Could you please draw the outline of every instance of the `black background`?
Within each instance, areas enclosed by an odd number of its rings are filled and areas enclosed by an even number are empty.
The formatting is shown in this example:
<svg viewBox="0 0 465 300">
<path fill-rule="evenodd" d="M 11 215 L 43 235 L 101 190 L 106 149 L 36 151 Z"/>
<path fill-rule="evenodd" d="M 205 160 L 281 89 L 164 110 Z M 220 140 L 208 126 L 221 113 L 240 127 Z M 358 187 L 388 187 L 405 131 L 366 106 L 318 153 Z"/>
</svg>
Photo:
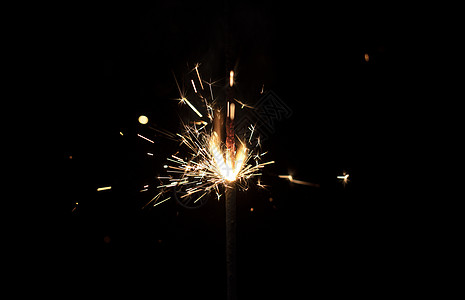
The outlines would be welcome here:
<svg viewBox="0 0 465 300">
<path fill-rule="evenodd" d="M 414 67 L 412 44 L 416 31 L 409 26 L 403 7 L 378 4 L 327 6 L 303 3 L 162 1 L 143 7 L 120 5 L 66 8 L 62 11 L 55 27 L 60 73 L 59 90 L 62 94 L 63 118 L 59 184 L 61 188 L 56 207 L 61 219 L 55 239 L 63 245 L 56 252 L 63 257 L 62 281 L 70 285 L 72 293 L 141 296 L 164 299 L 188 297 L 212 299 L 225 299 L 225 250 L 224 199 L 211 198 L 205 206 L 196 210 L 186 210 L 171 201 L 151 209 L 141 209 L 156 194 L 157 176 L 162 175 L 165 159 L 177 150 L 177 144 L 158 136 L 136 121 L 140 114 L 148 116 L 150 124 L 176 132 L 180 129 L 179 115 L 191 113 L 188 107 L 179 106 L 173 99 L 179 97 L 173 74 L 180 78 L 199 61 L 202 76 L 218 79 L 227 78 L 226 53 L 231 56 L 237 73 L 237 89 L 242 91 L 245 102 L 255 103 L 262 85 L 274 92 L 292 111 L 291 117 L 275 122 L 274 131 L 263 143 L 268 159 L 277 162 L 265 168 L 262 180 L 267 190 L 254 187 L 237 195 L 238 299 L 295 298 L 316 295 L 349 295 L 370 297 L 396 293 L 412 283 L 410 276 L 417 259 L 411 247 L 415 239 L 415 226 L 408 226 L 405 216 L 410 209 L 392 190 L 393 178 L 404 175 L 397 162 L 405 155 L 404 142 L 412 137 L 403 128 L 416 100 L 404 94 Z M 291 173 L 294 178 L 320 184 L 319 188 L 294 184 L 276 176 Z M 346 170 L 351 176 L 346 188 L 335 178 Z M 138 138 L 137 133 L 154 138 L 154 145 Z M 101 186 L 113 186 L 110 191 L 96 192 Z M 149 192 L 139 192 L 146 183 L 150 185 Z"/>
</svg>

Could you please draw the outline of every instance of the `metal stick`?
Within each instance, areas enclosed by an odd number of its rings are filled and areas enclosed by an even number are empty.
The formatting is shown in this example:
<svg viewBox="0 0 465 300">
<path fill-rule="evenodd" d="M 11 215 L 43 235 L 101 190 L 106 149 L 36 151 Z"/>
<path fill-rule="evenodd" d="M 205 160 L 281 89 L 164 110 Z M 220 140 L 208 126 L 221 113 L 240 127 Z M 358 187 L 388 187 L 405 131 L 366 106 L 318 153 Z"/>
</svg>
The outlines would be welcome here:
<svg viewBox="0 0 465 300">
<path fill-rule="evenodd" d="M 227 281 L 227 300 L 236 300 L 236 187 L 235 183 L 230 183 L 226 188 L 225 194 L 226 194 L 226 238 L 226 259 Z"/>
</svg>

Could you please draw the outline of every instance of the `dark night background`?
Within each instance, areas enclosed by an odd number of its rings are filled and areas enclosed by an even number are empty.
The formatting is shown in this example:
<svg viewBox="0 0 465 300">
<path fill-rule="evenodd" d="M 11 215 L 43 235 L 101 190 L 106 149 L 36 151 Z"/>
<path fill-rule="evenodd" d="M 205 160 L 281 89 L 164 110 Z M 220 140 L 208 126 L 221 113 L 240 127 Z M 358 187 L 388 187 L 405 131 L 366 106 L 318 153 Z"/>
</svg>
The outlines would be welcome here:
<svg viewBox="0 0 465 300">
<path fill-rule="evenodd" d="M 118 6 L 68 8 L 63 11 L 56 26 L 57 53 L 60 61 L 63 116 L 59 202 L 55 206 L 61 219 L 56 239 L 61 241 L 56 253 L 64 256 L 60 280 L 70 285 L 73 292 L 86 294 L 98 292 L 108 296 L 124 293 L 134 298 L 179 299 L 184 298 L 225 299 L 225 251 L 224 198 L 219 203 L 214 197 L 201 209 L 187 211 L 172 201 L 148 210 L 141 207 L 156 194 L 157 176 L 162 175 L 165 158 L 176 151 L 177 144 L 158 136 L 136 121 L 140 114 L 147 115 L 150 123 L 175 132 L 180 129 L 179 114 L 190 114 L 189 109 L 171 100 L 179 97 L 172 73 L 179 78 L 198 61 L 203 76 L 218 79 L 226 77 L 226 51 L 232 53 L 237 72 L 237 88 L 243 91 L 247 103 L 258 101 L 261 87 L 274 92 L 292 111 L 292 115 L 275 123 L 274 132 L 262 143 L 269 159 L 277 162 L 265 168 L 262 180 L 269 187 L 265 190 L 252 187 L 247 193 L 237 192 L 238 299 L 305 298 L 315 295 L 351 295 L 370 298 L 395 294 L 414 283 L 410 275 L 417 266 L 418 257 L 411 246 L 415 241 L 415 226 L 408 226 L 405 216 L 410 209 L 390 191 L 393 176 L 405 176 L 397 167 L 404 141 L 411 137 L 400 130 L 415 103 L 413 98 L 399 96 L 413 69 L 411 43 L 415 35 L 407 25 L 403 9 L 385 4 L 335 7 L 303 3 L 247 2 L 156 1 L 152 6 Z M 293 174 L 294 178 L 320 184 L 319 188 L 293 184 L 278 178 L 279 174 Z M 347 170 L 351 180 L 345 188 L 335 177 Z M 154 138 L 152 145 L 137 137 L 137 133 Z M 113 186 L 110 191 L 96 192 L 101 186 Z M 146 193 L 139 193 L 145 183 L 152 185 Z"/>
</svg>

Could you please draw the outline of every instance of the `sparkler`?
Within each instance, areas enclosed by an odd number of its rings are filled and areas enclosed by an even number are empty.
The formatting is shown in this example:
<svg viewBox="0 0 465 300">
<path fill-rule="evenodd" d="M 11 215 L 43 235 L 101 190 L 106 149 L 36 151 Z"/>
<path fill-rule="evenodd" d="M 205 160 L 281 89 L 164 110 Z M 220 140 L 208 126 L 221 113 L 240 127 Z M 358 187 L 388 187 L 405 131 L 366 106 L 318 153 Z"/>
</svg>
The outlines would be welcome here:
<svg viewBox="0 0 465 300">
<path fill-rule="evenodd" d="M 262 170 L 266 165 L 274 163 L 274 161 L 262 162 L 262 157 L 266 152 L 260 154 L 260 146 L 259 137 L 254 137 L 255 126 L 251 125 L 248 132 L 242 137 L 235 136 L 234 121 L 236 113 L 234 99 L 231 95 L 227 95 L 228 102 L 226 108 L 226 119 L 223 124 L 222 110 L 214 106 L 215 100 L 212 87 L 213 83 L 208 83 L 209 87 L 208 91 L 197 89 L 194 81 L 195 77 L 189 80 L 194 88 L 194 94 L 189 96 L 192 101 L 187 100 L 187 95 L 181 89 L 175 75 L 174 77 L 180 96 L 180 103 L 188 105 L 200 119 L 183 124 L 183 133 L 169 134 L 170 138 L 178 140 L 181 147 L 178 152 L 168 157 L 165 167 L 167 175 L 157 177 L 160 183 L 157 187 L 160 192 L 148 202 L 154 206 L 161 204 L 170 198 L 174 198 L 183 206 L 189 208 L 198 207 L 206 203 L 209 194 L 215 194 L 219 201 L 224 187 L 227 199 L 229 193 L 235 193 L 236 186 L 239 190 L 248 190 L 251 179 L 255 177 L 259 178 Z M 234 72 L 230 71 L 229 90 L 234 82 Z M 199 64 L 196 64 L 195 69 L 198 81 L 202 82 L 199 71 Z M 226 136 L 223 143 L 221 126 L 226 126 Z M 193 103 L 202 103 L 203 105 L 195 107 Z M 147 138 L 138 134 L 138 136 L 152 142 Z M 206 112 L 207 118 L 205 118 L 202 112 Z M 258 186 L 264 186 L 259 181 Z"/>
<path fill-rule="evenodd" d="M 167 201 L 173 197 L 183 206 L 187 208 L 199 207 L 205 203 L 209 194 L 215 193 L 219 202 L 221 195 L 221 189 L 224 188 L 226 213 L 226 259 L 228 299 L 235 299 L 236 281 L 236 190 L 247 190 L 251 178 L 258 177 L 257 186 L 262 188 L 266 186 L 260 182 L 261 169 L 275 161 L 262 162 L 262 157 L 266 152 L 260 154 L 259 150 L 261 146 L 259 137 L 254 139 L 255 126 L 251 124 L 248 128 L 250 132 L 248 136 L 237 137 L 234 128 L 234 121 L 236 112 L 234 100 L 244 107 L 249 106 L 233 98 L 234 71 L 229 72 L 229 86 L 226 91 L 226 120 L 224 124 L 221 122 L 222 118 L 221 109 L 214 108 L 215 99 L 213 94 L 212 83 L 208 83 L 210 92 L 205 93 L 198 68 L 200 64 L 196 64 L 195 68 L 196 74 L 201 86 L 201 90 L 197 89 L 194 79 L 190 79 L 195 95 L 191 103 L 181 89 L 177 80 L 174 76 L 180 96 L 180 103 L 188 105 L 201 120 L 197 120 L 184 124 L 184 132 L 168 136 L 177 137 L 183 149 L 167 158 L 168 163 L 164 166 L 168 176 L 159 176 L 160 184 L 156 188 L 161 191 L 151 199 L 144 207 L 150 204 L 154 207 Z M 224 144 L 221 138 L 222 128 L 225 124 L 226 137 Z M 193 103 L 203 103 L 204 107 L 197 108 Z M 208 120 L 203 120 L 202 108 L 206 113 Z M 168 191 L 172 192 L 171 196 L 163 197 Z M 236 137 L 238 142 L 236 148 Z"/>
</svg>

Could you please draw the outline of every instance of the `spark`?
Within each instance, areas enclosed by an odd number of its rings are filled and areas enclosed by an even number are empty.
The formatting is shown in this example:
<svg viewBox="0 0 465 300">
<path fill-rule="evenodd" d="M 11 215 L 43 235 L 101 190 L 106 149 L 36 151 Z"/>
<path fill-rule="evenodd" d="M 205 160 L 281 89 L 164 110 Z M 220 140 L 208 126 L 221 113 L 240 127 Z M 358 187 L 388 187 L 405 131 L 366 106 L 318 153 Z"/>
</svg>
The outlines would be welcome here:
<svg viewBox="0 0 465 300">
<path fill-rule="evenodd" d="M 136 135 L 139 136 L 139 137 L 148 141 L 152 143 L 153 143 L 155 142 L 139 134 Z"/>
<path fill-rule="evenodd" d="M 198 68 L 200 65 L 198 62 L 195 67 L 196 72 L 200 83 L 201 85 L 201 89 L 204 90 L 204 89 L 201 78 L 200 79 L 200 75 L 198 69 Z"/>
<path fill-rule="evenodd" d="M 208 193 L 206 192 L 203 194 L 198 198 L 193 202 L 195 203 L 199 201 L 197 200 L 199 200 Z"/>
<path fill-rule="evenodd" d="M 338 177 L 336 178 L 342 181 L 344 188 L 345 186 L 350 180 L 348 179 L 349 175 L 349 174 L 344 171 L 343 174 L 343 175 L 336 176 Z"/>
<path fill-rule="evenodd" d="M 208 86 L 209 84 L 209 88 L 211 97 L 211 101 L 214 101 L 215 100 L 213 96 L 213 93 L 212 86 L 216 86 L 214 85 L 216 84 L 221 80 L 212 81 L 210 77 L 210 81 L 208 82 L 209 81 L 204 81 Z"/>
<path fill-rule="evenodd" d="M 248 129 L 252 130 L 251 131 L 249 139 L 249 144 L 250 142 L 252 137 L 255 130 L 256 125 L 253 125 L 251 124 Z"/>
<path fill-rule="evenodd" d="M 205 126 L 209 124 L 205 121 L 194 121 L 193 124 L 198 125 L 204 125 Z"/>
<path fill-rule="evenodd" d="M 153 207 L 154 207 L 162 203 L 163 203 L 171 198 L 172 197 L 169 197 L 161 201 L 154 204 Z"/>
<path fill-rule="evenodd" d="M 194 89 L 194 91 L 197 95 L 197 90 L 194 82 L 192 78 L 191 81 L 191 82 Z"/>
<path fill-rule="evenodd" d="M 234 84 L 234 72 L 232 69 L 230 72 L 230 75 L 229 82 L 231 88 Z"/>
<path fill-rule="evenodd" d="M 365 53 L 364 55 L 364 59 L 366 62 L 370 62 L 369 61 L 370 58 L 368 53 Z"/>
<path fill-rule="evenodd" d="M 212 83 L 207 84 L 209 85 L 210 94 L 212 102 L 213 100 L 214 102 L 214 98 L 212 88 Z"/>
<path fill-rule="evenodd" d="M 73 214 L 75 212 L 79 204 L 78 202 L 75 202 L 75 205 L 72 210 Z"/>
<path fill-rule="evenodd" d="M 287 179 L 291 182 L 297 184 L 311 186 L 315 187 L 319 187 L 321 185 L 305 181 L 294 179 L 292 175 L 278 175 L 279 178 L 281 178 Z"/>
<path fill-rule="evenodd" d="M 145 185 L 144 184 L 143 189 L 142 189 L 138 192 L 144 192 L 148 191 L 148 189 L 149 185 Z"/>
<path fill-rule="evenodd" d="M 167 130 L 153 127 L 152 126 L 148 126 L 149 129 L 153 130 L 158 133 L 162 134 L 165 138 L 173 140 L 177 140 L 175 136 L 176 135 L 172 133 Z"/>
<path fill-rule="evenodd" d="M 187 103 L 192 110 L 200 117 L 202 117 L 202 114 L 192 105 L 190 101 L 189 102 L 185 96 L 185 94 L 181 89 L 175 75 L 173 74 L 180 96 L 180 98 L 176 100 L 180 100 L 181 103 Z M 195 84 L 194 87 L 195 91 L 196 90 L 195 88 Z M 197 71 L 197 67 L 196 65 L 196 69 Z M 203 85 L 202 88 L 203 90 Z M 199 78 L 200 80 L 200 77 Z M 193 81 L 192 82 L 193 84 Z M 202 83 L 201 84 L 202 86 Z"/>
<path fill-rule="evenodd" d="M 207 111 L 207 115 L 211 122 L 212 120 L 213 122 L 213 110 L 212 106 L 208 104 L 207 100 L 204 98 L 203 97 Z"/>
<path fill-rule="evenodd" d="M 265 188 L 269 186 L 267 185 L 265 185 L 261 183 L 261 179 L 259 177 L 257 181 L 257 186 L 260 188 L 267 189 Z"/>
<path fill-rule="evenodd" d="M 212 104 L 209 104 L 207 100 L 207 97 L 202 97 L 203 101 L 204 99 L 205 106 L 207 110 L 207 115 L 211 122 L 213 121 L 213 117 L 214 113 L 213 112 L 213 108 Z M 212 86 L 216 84 L 219 80 L 212 82 L 210 77 L 210 82 L 204 81 L 209 87 L 210 95 L 210 99 L 212 102 L 213 103 L 215 102 L 215 98 L 214 98 Z"/>
<path fill-rule="evenodd" d="M 111 186 L 106 186 L 108 187 L 103 187 L 97 188 L 97 192 L 98 191 L 110 190 L 111 188 Z"/>
<path fill-rule="evenodd" d="M 155 204 L 157 200 L 162 196 L 163 192 L 161 192 L 159 193 L 152 198 L 149 202 L 145 204 L 142 208 L 143 209 L 149 205 L 150 203 L 155 202 Z"/>
<path fill-rule="evenodd" d="M 338 179 L 343 179 L 341 180 L 347 181 L 348 179 L 349 174 L 348 174 L 341 176 L 337 176 Z"/>
<path fill-rule="evenodd" d="M 174 72 L 173 74 L 174 78 L 176 83 L 176 85 L 178 89 L 181 99 L 184 98 L 184 93 L 181 89 L 175 75 L 174 76 Z"/>
<path fill-rule="evenodd" d="M 183 102 L 187 103 L 192 110 L 200 117 L 203 117 L 203 115 L 192 105 L 190 101 L 187 100 L 187 98 L 181 98 L 181 102 Z"/>
<path fill-rule="evenodd" d="M 241 105 L 241 109 L 243 109 L 245 107 L 252 109 L 254 109 L 254 107 L 244 103 L 239 100 L 235 98 L 233 99 Z"/>
</svg>

